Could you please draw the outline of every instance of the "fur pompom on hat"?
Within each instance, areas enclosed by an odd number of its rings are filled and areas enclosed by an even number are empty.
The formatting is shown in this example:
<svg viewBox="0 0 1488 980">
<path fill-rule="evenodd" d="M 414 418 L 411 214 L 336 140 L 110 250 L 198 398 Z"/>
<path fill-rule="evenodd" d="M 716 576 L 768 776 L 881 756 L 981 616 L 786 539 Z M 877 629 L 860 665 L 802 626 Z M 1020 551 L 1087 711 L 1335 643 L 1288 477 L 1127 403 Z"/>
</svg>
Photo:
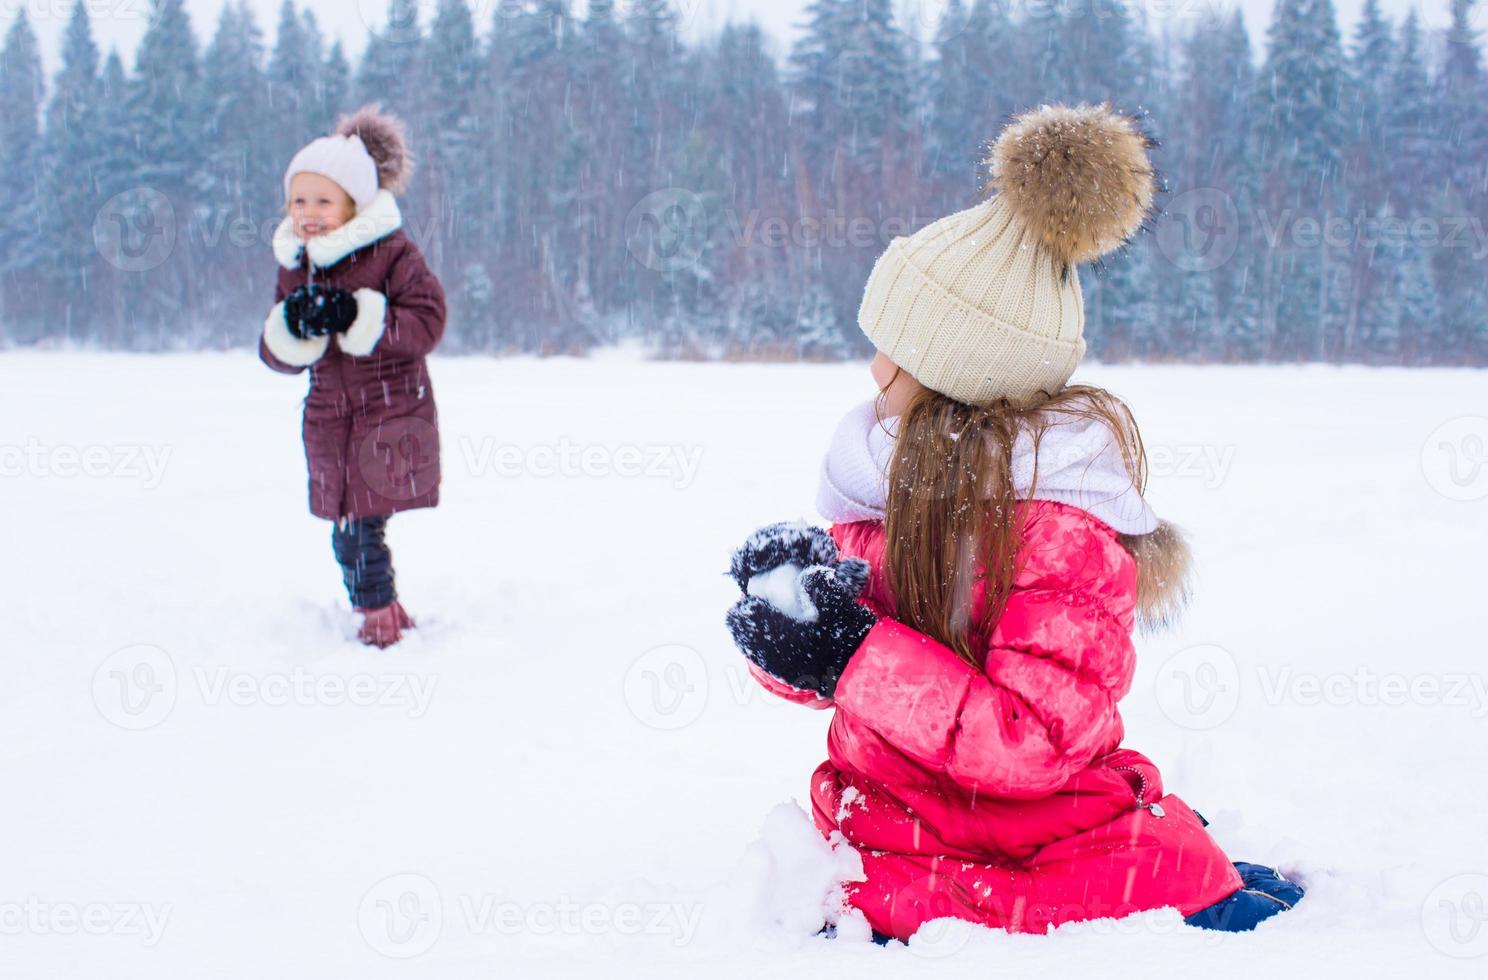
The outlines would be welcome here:
<svg viewBox="0 0 1488 980">
<path fill-rule="evenodd" d="M 1134 118 L 1113 111 L 1109 104 L 1044 105 L 1016 116 L 1003 130 L 987 158 L 994 194 L 968 209 L 934 221 L 910 236 L 893 239 L 870 273 L 858 315 L 860 326 L 876 348 L 927 387 L 967 404 L 988 405 L 1003 401 L 1024 408 L 1062 389 L 1085 352 L 1083 296 L 1075 267 L 1120 247 L 1142 226 L 1153 205 L 1158 183 L 1147 152 L 1155 144 Z"/>
<path fill-rule="evenodd" d="M 1140 227 L 1154 200 L 1155 182 L 1147 150 L 1153 143 L 1131 118 L 1111 112 L 1108 106 L 1054 106 L 1045 106 L 1017 117 L 999 136 L 988 159 L 993 185 L 1034 236 L 1058 261 L 1070 265 L 1093 260 L 1121 245 Z"/>
<path fill-rule="evenodd" d="M 381 111 L 379 104 L 371 103 L 339 118 L 334 129 L 336 135 L 358 137 L 376 165 L 378 186 L 398 195 L 406 191 L 415 167 L 415 161 L 409 149 L 405 126 L 397 116 Z"/>
<path fill-rule="evenodd" d="M 396 116 L 381 111 L 377 104 L 369 104 L 339 118 L 332 134 L 316 139 L 297 152 L 287 168 L 283 178 L 285 197 L 289 197 L 292 178 L 298 173 L 309 172 L 325 175 L 342 187 L 356 204 L 359 211 L 368 206 L 381 189 L 396 195 L 407 189 L 414 167 L 403 124 Z"/>
</svg>

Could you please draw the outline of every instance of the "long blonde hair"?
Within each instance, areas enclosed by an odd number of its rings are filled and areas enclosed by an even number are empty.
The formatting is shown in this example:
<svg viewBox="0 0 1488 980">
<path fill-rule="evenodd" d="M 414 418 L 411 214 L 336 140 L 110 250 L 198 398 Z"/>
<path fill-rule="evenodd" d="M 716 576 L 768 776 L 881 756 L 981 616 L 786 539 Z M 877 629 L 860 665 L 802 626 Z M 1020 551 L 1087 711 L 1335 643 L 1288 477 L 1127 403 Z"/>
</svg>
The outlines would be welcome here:
<svg viewBox="0 0 1488 980">
<path fill-rule="evenodd" d="M 1072 384 L 1033 403 L 1019 406 L 1003 400 L 988 406 L 971 406 L 924 387 L 914 394 L 902 414 L 887 477 L 885 570 L 896 604 L 896 618 L 953 649 L 962 660 L 979 669 L 1020 569 L 1019 554 L 1024 530 L 1012 474 L 1012 451 L 1019 432 L 1029 430 L 1035 457 L 1044 432 L 1055 420 L 1096 419 L 1108 426 L 1121 450 L 1124 465 L 1139 492 L 1146 488 L 1146 458 L 1137 424 L 1125 403 L 1102 387 Z M 984 584 L 980 597 L 972 591 L 978 581 Z"/>
</svg>

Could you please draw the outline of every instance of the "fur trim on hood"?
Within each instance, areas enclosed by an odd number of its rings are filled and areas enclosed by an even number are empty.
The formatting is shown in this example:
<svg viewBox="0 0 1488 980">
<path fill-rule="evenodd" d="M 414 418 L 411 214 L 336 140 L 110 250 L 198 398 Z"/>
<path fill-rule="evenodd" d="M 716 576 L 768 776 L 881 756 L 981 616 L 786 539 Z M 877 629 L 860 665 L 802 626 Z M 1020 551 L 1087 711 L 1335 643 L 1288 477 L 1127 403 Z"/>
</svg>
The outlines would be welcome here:
<svg viewBox="0 0 1488 980">
<path fill-rule="evenodd" d="M 392 192 L 380 189 L 370 204 L 342 226 L 306 241 L 295 232 L 292 217 L 286 216 L 275 231 L 272 246 L 275 257 L 284 268 L 293 269 L 299 267 L 302 250 L 307 251 L 311 262 L 317 269 L 332 266 L 357 250 L 387 237 L 402 226 L 401 213 Z"/>
<path fill-rule="evenodd" d="M 1186 537 L 1180 528 L 1162 519 L 1155 530 L 1139 535 L 1118 534 L 1118 540 L 1135 559 L 1137 574 L 1136 618 L 1139 632 L 1149 634 L 1174 625 L 1191 598 L 1192 555 Z"/>
</svg>

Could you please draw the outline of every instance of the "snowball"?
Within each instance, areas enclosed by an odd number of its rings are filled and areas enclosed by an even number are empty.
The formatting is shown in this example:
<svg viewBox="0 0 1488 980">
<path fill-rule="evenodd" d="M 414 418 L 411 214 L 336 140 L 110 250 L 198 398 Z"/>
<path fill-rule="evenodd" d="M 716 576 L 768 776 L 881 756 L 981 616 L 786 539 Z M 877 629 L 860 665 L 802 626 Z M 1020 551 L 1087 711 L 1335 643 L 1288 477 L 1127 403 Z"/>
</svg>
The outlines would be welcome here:
<svg viewBox="0 0 1488 980">
<path fill-rule="evenodd" d="M 793 563 L 785 563 L 767 572 L 751 576 L 748 583 L 748 594 L 762 598 L 785 615 L 800 621 L 811 622 L 817 619 L 818 613 L 814 605 L 801 587 L 800 578 L 803 566 Z"/>
</svg>

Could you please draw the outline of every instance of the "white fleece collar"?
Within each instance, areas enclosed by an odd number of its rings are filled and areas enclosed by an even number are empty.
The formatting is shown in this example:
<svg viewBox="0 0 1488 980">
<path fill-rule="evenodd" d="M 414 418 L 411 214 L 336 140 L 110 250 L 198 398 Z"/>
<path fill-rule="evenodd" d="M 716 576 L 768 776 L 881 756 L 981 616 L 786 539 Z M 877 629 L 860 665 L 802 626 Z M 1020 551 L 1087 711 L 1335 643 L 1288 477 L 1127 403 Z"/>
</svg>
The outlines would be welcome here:
<svg viewBox="0 0 1488 980">
<path fill-rule="evenodd" d="M 1079 507 L 1123 534 L 1147 534 L 1158 527 L 1158 520 L 1127 474 L 1120 451 L 1108 427 L 1096 419 L 1073 418 L 1048 425 L 1038 444 L 1036 485 L 1031 498 L 1057 501 Z M 894 416 L 880 422 L 875 398 L 856 406 L 840 421 L 822 465 L 816 509 L 832 523 L 884 519 L 886 478 L 900 419 Z M 1035 472 L 1031 435 L 1025 431 L 1014 442 L 1012 474 L 1016 496 L 1025 500 Z"/>
<path fill-rule="evenodd" d="M 301 239 L 295 232 L 292 219 L 286 216 L 275 231 L 272 242 L 273 251 L 278 262 L 288 270 L 299 266 L 301 249 L 306 250 L 314 267 L 324 268 L 335 264 L 360 248 L 386 237 L 401 227 L 401 213 L 392 192 L 384 189 L 378 191 L 371 202 L 350 220 L 336 229 L 308 240 Z"/>
</svg>

